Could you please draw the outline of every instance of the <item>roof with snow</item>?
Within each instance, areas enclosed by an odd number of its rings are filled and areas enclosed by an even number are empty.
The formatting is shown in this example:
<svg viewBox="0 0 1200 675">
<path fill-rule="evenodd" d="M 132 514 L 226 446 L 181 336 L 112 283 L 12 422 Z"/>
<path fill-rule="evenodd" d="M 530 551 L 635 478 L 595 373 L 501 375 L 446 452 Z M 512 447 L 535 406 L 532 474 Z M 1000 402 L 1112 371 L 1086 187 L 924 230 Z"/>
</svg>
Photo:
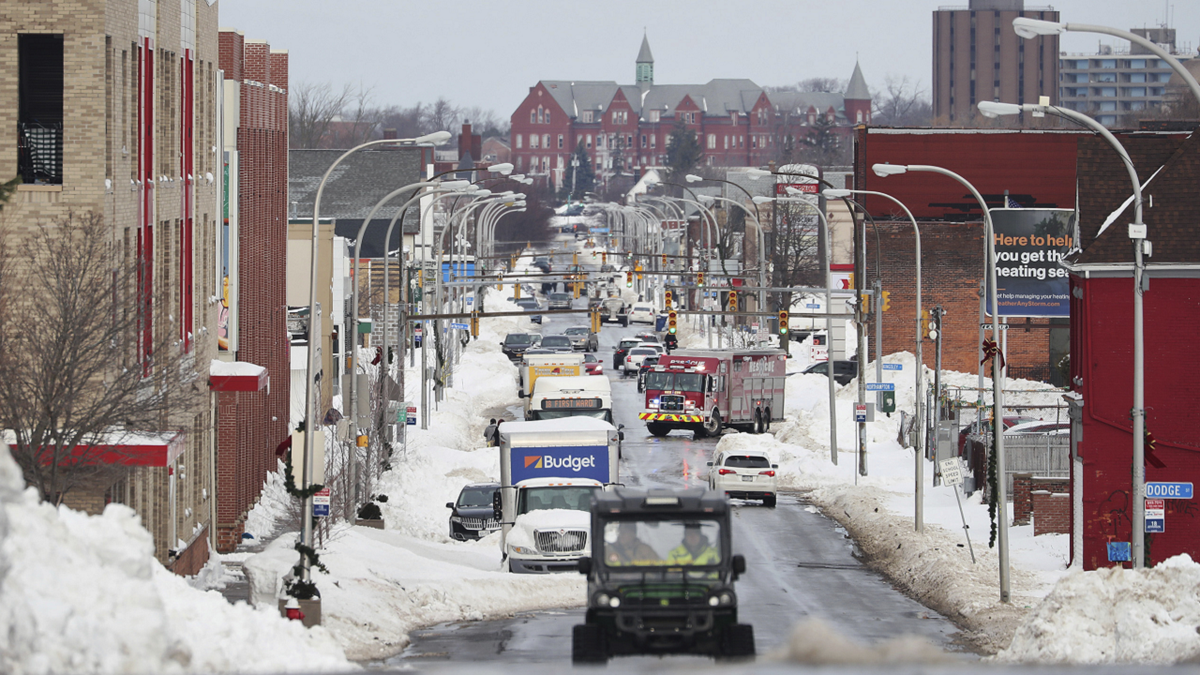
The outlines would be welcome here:
<svg viewBox="0 0 1200 675">
<path fill-rule="evenodd" d="M 705 115 L 722 117 L 734 112 L 749 114 L 764 89 L 749 79 L 714 79 L 705 84 L 652 85 L 643 93 L 637 85 L 619 85 L 614 81 L 582 81 L 544 80 L 540 82 L 565 112 L 571 117 L 580 118 L 583 111 L 589 110 L 599 112 L 606 111 L 619 89 L 623 93 L 635 114 L 644 118 L 647 110 L 658 110 L 669 117 L 686 97 L 690 97 Z"/>
</svg>

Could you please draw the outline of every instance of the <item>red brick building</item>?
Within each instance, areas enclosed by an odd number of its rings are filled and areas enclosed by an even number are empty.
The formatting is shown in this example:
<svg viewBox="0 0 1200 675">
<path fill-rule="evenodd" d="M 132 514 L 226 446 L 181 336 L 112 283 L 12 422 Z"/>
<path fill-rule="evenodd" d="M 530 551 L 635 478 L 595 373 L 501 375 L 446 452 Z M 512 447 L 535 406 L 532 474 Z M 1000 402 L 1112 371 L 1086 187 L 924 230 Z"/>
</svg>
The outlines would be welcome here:
<svg viewBox="0 0 1200 675">
<path fill-rule="evenodd" d="M 846 93 L 793 93 L 770 95 L 750 79 L 714 79 L 705 84 L 663 85 L 654 84 L 652 55 L 646 37 L 637 58 L 635 84 L 622 86 L 613 81 L 540 80 L 511 117 L 511 156 L 517 172 L 538 176 L 556 186 L 569 179 L 570 154 L 581 143 L 595 164 L 596 176 L 602 181 L 617 172 L 640 173 L 643 169 L 664 166 L 668 139 L 676 122 L 695 132 L 703 153 L 703 163 L 712 166 L 760 166 L 777 156 L 781 130 L 816 125 L 819 117 L 833 123 L 837 132 L 848 137 L 854 124 L 870 122 L 871 97 L 857 65 Z"/>
<path fill-rule="evenodd" d="M 1075 143 L 1087 134 L 1075 131 L 1005 130 L 983 129 L 957 130 L 858 128 L 855 150 L 854 180 L 857 188 L 888 193 L 903 202 L 918 220 L 922 244 L 923 309 L 941 305 L 947 312 L 942 324 L 944 368 L 971 373 L 978 369 L 979 284 L 984 274 L 983 223 L 978 203 L 957 181 L 932 173 L 911 173 L 882 178 L 870 171 L 874 163 L 935 165 L 951 170 L 973 183 L 991 207 L 1003 207 L 1008 197 L 1027 208 L 1075 208 Z M 875 220 L 867 233 L 868 282 L 880 275 L 884 289 L 890 292 L 890 309 L 883 315 L 882 352 L 914 351 L 915 329 L 915 243 L 912 225 L 902 211 L 885 199 L 866 195 L 861 201 Z M 1068 352 L 1068 326 L 1065 319 L 1010 319 L 1013 328 L 1007 331 L 1008 376 L 1048 381 L 1056 378 L 1054 365 Z M 934 366 L 933 342 L 927 340 L 923 353 L 926 365 Z"/>
<path fill-rule="evenodd" d="M 1110 566 L 1107 543 L 1131 541 L 1133 507 L 1131 482 L 1133 381 L 1133 248 L 1125 226 L 1133 221 L 1133 206 L 1122 206 L 1132 193 L 1130 178 L 1117 154 L 1100 138 L 1089 136 L 1079 138 L 1080 253 L 1069 262 L 1071 289 L 1071 387 L 1083 399 L 1080 418 L 1073 428 L 1072 503 L 1073 559 L 1087 569 Z M 1200 483 L 1200 428 L 1195 407 L 1200 397 L 1200 362 L 1195 353 L 1196 334 L 1200 324 L 1200 206 L 1195 199 L 1200 187 L 1200 136 L 1189 134 L 1120 135 L 1143 186 L 1144 214 L 1153 254 L 1145 258 L 1149 286 L 1144 293 L 1144 395 L 1146 430 L 1154 436 L 1156 450 L 1147 450 L 1146 481 Z M 1148 566 L 1180 553 L 1200 556 L 1199 512 L 1193 499 L 1166 499 L 1164 531 L 1144 535 Z"/>
<path fill-rule="evenodd" d="M 258 499 L 266 474 L 276 469 L 277 449 L 289 439 L 290 348 L 286 322 L 286 290 L 288 163 L 288 55 L 259 40 L 247 40 L 237 31 L 221 31 L 219 38 L 220 67 L 224 72 L 226 130 L 234 129 L 234 135 L 226 135 L 223 155 L 227 179 L 221 266 L 229 280 L 227 339 L 222 345 L 221 359 L 265 368 L 265 374 L 213 379 L 211 387 L 217 392 L 216 444 L 217 550 L 229 552 L 240 542 L 246 514 Z"/>
</svg>

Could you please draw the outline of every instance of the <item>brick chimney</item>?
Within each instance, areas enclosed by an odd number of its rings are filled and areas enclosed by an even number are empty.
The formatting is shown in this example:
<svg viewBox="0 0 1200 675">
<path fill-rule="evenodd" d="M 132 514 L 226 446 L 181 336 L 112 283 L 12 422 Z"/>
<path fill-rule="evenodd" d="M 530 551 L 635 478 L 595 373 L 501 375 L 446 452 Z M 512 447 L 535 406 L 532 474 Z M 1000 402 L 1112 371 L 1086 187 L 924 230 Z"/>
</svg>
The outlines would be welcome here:
<svg viewBox="0 0 1200 675">
<path fill-rule="evenodd" d="M 382 134 L 383 132 L 383 139 L 397 139 L 397 130 L 394 128 L 384 128 Z"/>
</svg>

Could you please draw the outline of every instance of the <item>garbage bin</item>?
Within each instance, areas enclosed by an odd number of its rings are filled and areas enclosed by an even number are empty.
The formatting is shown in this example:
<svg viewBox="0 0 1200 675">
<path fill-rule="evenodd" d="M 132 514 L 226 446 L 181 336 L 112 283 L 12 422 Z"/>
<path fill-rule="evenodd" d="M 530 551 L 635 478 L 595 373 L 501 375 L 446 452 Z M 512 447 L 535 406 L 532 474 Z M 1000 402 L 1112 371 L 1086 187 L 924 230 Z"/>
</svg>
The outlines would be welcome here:
<svg viewBox="0 0 1200 675">
<path fill-rule="evenodd" d="M 656 316 L 655 329 L 656 332 L 661 332 L 665 330 L 668 317 L 666 314 L 659 314 Z"/>
</svg>

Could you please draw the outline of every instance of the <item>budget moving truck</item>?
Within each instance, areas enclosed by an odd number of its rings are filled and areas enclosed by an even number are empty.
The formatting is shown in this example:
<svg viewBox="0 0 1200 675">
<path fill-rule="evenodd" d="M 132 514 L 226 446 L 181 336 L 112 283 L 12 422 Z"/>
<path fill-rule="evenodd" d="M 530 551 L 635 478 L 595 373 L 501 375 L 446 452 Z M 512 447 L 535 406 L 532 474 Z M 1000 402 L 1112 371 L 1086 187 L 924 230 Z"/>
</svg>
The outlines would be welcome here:
<svg viewBox="0 0 1200 675">
<path fill-rule="evenodd" d="M 590 528 L 589 514 L 593 495 L 618 481 L 618 430 L 606 421 L 584 417 L 504 423 L 500 428 L 501 487 L 496 508 L 502 527 L 501 547 L 510 571 L 532 573 L 575 571 L 577 559 L 588 551 Z"/>
</svg>

